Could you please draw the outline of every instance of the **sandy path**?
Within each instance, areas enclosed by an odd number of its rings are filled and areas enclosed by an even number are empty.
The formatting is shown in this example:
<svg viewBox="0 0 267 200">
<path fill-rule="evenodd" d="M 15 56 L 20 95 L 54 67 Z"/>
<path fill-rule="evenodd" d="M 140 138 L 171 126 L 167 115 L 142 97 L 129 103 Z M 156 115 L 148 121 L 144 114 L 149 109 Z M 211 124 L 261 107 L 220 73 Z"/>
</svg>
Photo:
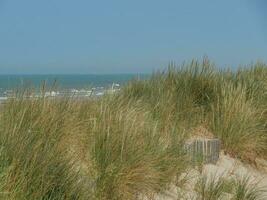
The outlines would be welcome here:
<svg viewBox="0 0 267 200">
<path fill-rule="evenodd" d="M 216 165 L 212 164 L 208 164 L 204 165 L 202 170 L 202 174 L 206 174 L 208 177 L 215 175 L 219 177 L 222 176 L 226 178 L 226 179 L 230 178 L 239 177 L 249 176 L 251 182 L 258 182 L 258 186 L 263 188 L 267 190 L 267 172 L 264 172 L 256 169 L 249 165 L 243 163 L 236 159 L 230 157 L 221 153 L 220 158 L 216 164 Z M 157 195 L 156 200 L 172 200 L 185 199 L 189 200 L 196 199 L 196 195 L 193 188 L 197 180 L 201 174 L 196 170 L 192 170 L 188 173 L 189 181 L 185 186 L 183 190 L 181 190 L 175 186 L 171 186 L 170 190 L 165 194 Z M 177 193 L 184 193 L 184 197 L 182 198 Z M 267 200 L 267 191 L 266 190 L 265 194 Z M 225 197 L 226 200 L 230 198 Z"/>
</svg>

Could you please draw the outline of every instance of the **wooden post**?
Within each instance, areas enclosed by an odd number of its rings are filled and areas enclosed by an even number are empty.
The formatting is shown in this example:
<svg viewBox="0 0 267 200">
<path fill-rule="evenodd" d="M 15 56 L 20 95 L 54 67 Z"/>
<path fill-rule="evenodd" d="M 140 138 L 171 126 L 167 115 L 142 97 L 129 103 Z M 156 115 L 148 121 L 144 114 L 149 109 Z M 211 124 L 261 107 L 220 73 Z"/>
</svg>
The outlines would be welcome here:
<svg viewBox="0 0 267 200">
<path fill-rule="evenodd" d="M 187 142 L 186 141 L 185 147 L 186 151 L 189 156 L 191 161 L 196 164 L 197 162 L 201 162 L 207 164 L 207 163 L 211 163 L 215 164 L 218 161 L 220 152 L 221 145 L 221 141 L 218 139 L 194 139 Z"/>
</svg>

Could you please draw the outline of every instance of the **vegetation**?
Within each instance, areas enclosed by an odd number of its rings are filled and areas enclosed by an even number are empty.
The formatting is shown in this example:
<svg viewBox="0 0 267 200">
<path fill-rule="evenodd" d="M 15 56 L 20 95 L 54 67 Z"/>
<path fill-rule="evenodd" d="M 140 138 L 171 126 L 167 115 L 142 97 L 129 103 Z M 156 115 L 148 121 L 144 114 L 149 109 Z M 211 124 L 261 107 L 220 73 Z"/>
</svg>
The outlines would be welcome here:
<svg viewBox="0 0 267 200">
<path fill-rule="evenodd" d="M 9 99 L 0 109 L 0 198 L 5 199 L 39 199 L 43 200 L 62 199 L 97 199 L 104 200 L 137 199 L 142 196 L 152 198 L 157 193 L 164 192 L 181 174 L 187 170 L 190 166 L 183 148 L 185 140 L 195 134 L 195 128 L 200 126 L 204 127 L 222 140 L 224 151 L 247 162 L 253 163 L 256 157 L 266 158 L 267 152 L 267 68 L 265 64 L 257 63 L 249 67 L 240 69 L 235 72 L 228 70 L 219 70 L 205 58 L 203 62 L 193 61 L 180 67 L 171 64 L 166 71 L 153 74 L 151 78 L 146 80 L 133 80 L 116 95 L 108 95 L 96 100 L 92 99 L 82 100 L 69 97 L 61 98 L 28 98 L 30 91 L 18 93 L 16 98 Z M 221 182 L 216 182 L 208 187 L 217 191 L 213 199 L 220 196 Z M 248 187 L 238 187 L 237 191 L 248 190 Z M 200 190 L 205 193 L 205 187 Z"/>
<path fill-rule="evenodd" d="M 223 199 L 223 197 L 226 190 L 227 192 L 227 182 L 221 177 L 217 178 L 214 174 L 212 177 L 208 177 L 207 175 L 202 175 L 204 176 L 201 176 L 195 186 L 195 189 L 197 193 L 197 199 L 200 200 L 212 200 L 214 199 L 218 200 Z"/>
<path fill-rule="evenodd" d="M 267 153 L 267 131 L 266 127 L 267 117 L 267 65 L 261 63 L 257 63 L 247 68 L 240 68 L 235 72 L 228 70 L 219 70 L 205 58 L 202 62 L 193 61 L 189 64 L 185 64 L 178 68 L 171 64 L 167 71 L 156 73 L 149 80 L 141 81 L 133 81 L 124 89 L 123 94 L 126 98 L 142 101 L 151 113 L 154 119 L 160 121 L 162 127 L 175 126 L 176 128 L 185 130 L 189 134 L 193 128 L 200 125 L 205 127 L 222 140 L 225 151 L 233 156 L 238 157 L 245 161 L 253 161 L 257 156 L 264 157 Z"/>
<path fill-rule="evenodd" d="M 266 195 L 265 197 L 261 194 L 265 191 L 266 193 L 266 189 L 259 187 L 257 183 L 251 183 L 250 178 L 248 177 L 242 177 L 242 178 L 234 180 L 233 189 L 234 187 L 234 193 L 232 199 L 235 200 L 258 200 L 266 198 Z"/>
<path fill-rule="evenodd" d="M 205 174 L 204 175 L 200 177 L 195 186 L 196 196 L 196 200 L 220 200 L 224 199 L 235 200 L 263 200 L 267 197 L 262 193 L 267 191 L 258 185 L 258 183 L 253 182 L 252 178 L 248 176 L 231 178 L 232 179 L 227 179 L 224 177 L 217 177 L 214 173 L 211 177 Z"/>
</svg>

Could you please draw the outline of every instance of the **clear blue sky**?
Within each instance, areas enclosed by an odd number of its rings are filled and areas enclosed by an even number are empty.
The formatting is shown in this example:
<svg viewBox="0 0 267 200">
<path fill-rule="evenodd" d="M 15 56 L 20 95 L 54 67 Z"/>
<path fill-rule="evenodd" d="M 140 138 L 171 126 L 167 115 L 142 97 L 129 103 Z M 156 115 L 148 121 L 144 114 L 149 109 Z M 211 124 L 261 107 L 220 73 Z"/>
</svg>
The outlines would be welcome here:
<svg viewBox="0 0 267 200">
<path fill-rule="evenodd" d="M 48 0 L 0 0 L 0 74 L 11 73 L 130 73 L 150 72 L 154 69 L 165 68 L 169 61 L 181 62 L 193 58 L 201 58 L 204 54 L 221 66 L 244 64 L 257 60 L 267 61 L 267 0 L 261 0 L 133 0 Z"/>
</svg>

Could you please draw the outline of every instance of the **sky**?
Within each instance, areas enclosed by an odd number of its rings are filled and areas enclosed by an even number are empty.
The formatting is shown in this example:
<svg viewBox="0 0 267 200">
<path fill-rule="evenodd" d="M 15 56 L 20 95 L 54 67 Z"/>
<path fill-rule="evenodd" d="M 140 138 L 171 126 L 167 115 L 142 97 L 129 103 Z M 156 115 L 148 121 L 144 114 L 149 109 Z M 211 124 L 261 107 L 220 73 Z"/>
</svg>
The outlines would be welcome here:
<svg viewBox="0 0 267 200">
<path fill-rule="evenodd" d="M 163 69 L 172 61 L 178 64 L 193 58 L 200 59 L 204 56 L 207 56 L 220 67 L 235 67 L 241 64 L 247 64 L 259 60 L 267 62 L 267 0 L 261 0 L 147 0 L 58 0 L 0 0 L 0 74 L 71 74 L 96 73 L 100 74 L 117 73 L 149 73 L 158 69 Z"/>
</svg>

